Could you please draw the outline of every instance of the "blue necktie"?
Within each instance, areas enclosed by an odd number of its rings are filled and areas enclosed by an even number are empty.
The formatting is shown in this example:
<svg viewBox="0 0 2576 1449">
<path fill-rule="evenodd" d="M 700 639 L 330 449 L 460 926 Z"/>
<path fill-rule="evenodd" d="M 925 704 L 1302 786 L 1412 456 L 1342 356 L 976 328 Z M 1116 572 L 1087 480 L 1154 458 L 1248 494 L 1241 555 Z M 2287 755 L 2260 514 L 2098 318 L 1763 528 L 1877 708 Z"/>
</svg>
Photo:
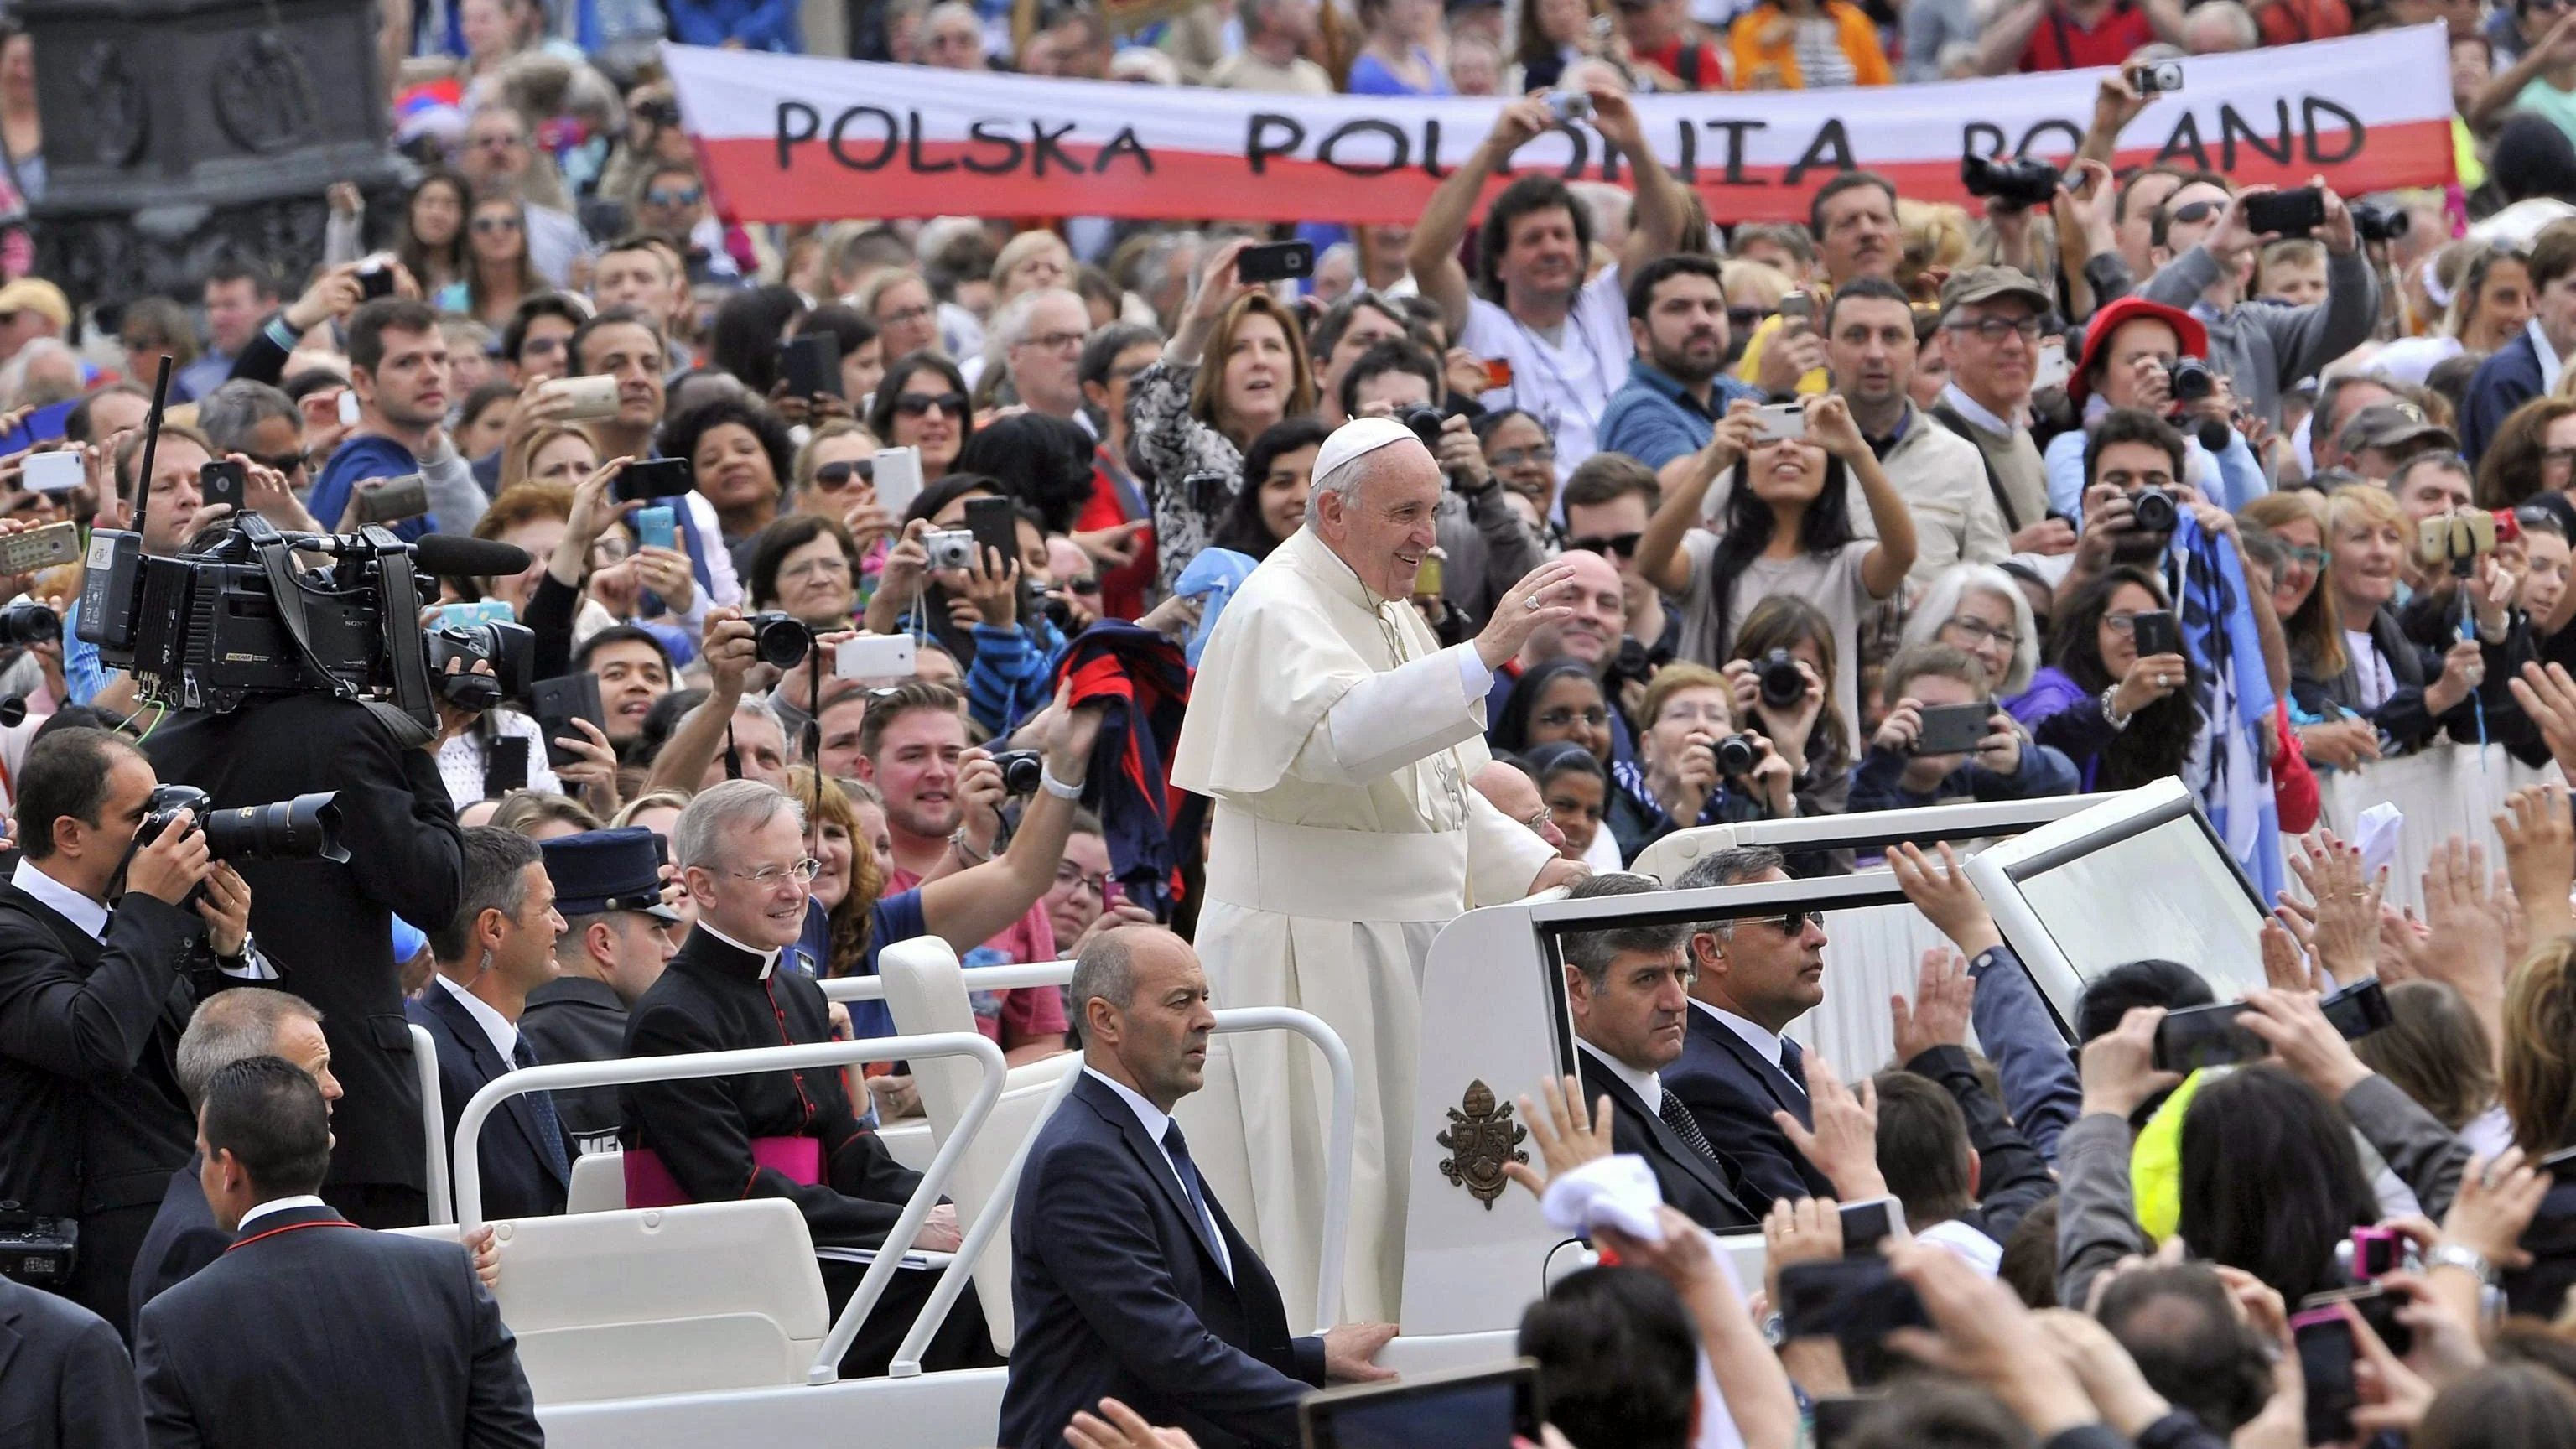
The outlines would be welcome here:
<svg viewBox="0 0 2576 1449">
<path fill-rule="evenodd" d="M 555 1173 L 568 1177 L 569 1167 L 565 1144 L 556 1110 L 549 1092 L 538 1091 L 523 1094 L 538 1131 L 539 1143 Z M 523 1034 L 515 1045 L 512 1057 L 513 1068 L 524 1069 L 539 1065 L 538 1059 Z"/>
<path fill-rule="evenodd" d="M 1781 1044 L 1780 1070 L 1803 1096 L 1806 1090 L 1803 1072 L 1803 1054 L 1798 1044 L 1792 1040 L 1782 1037 Z"/>
<path fill-rule="evenodd" d="M 1190 1156 L 1181 1130 L 1176 1120 L 1168 1122 L 1162 1141 L 1187 1198 L 1198 1215 L 1213 1256 L 1231 1279 L 1230 1259 L 1223 1249 L 1221 1237 L 1203 1192 L 1200 1177 Z"/>
</svg>

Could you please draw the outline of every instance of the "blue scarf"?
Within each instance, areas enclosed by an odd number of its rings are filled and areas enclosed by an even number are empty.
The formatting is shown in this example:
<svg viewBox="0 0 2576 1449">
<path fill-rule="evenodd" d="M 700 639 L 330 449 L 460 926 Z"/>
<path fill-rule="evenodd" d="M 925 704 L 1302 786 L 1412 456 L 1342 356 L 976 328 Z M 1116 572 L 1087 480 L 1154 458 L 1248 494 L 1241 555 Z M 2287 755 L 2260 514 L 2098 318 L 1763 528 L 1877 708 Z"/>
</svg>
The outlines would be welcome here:
<svg viewBox="0 0 2576 1449">
<path fill-rule="evenodd" d="M 2246 583 L 2235 547 L 2225 537 L 2206 533 L 2190 510 L 2182 510 L 2172 547 L 2168 576 L 2179 575 L 2173 596 L 2186 646 L 2201 672 L 2193 687 L 2204 721 L 2203 777 L 2197 782 L 2202 807 L 2267 904 L 2286 886 L 2276 801 L 2263 750 L 2263 733 L 2273 728 L 2275 705 Z"/>
</svg>

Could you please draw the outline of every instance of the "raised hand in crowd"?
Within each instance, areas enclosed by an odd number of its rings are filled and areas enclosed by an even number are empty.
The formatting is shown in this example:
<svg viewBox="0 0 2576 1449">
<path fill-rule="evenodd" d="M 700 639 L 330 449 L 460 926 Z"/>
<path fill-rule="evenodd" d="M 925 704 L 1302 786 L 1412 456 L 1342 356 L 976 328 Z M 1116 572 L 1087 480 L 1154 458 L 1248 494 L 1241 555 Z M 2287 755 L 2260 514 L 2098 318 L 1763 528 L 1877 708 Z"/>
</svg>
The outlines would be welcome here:
<svg viewBox="0 0 2576 1449">
<path fill-rule="evenodd" d="M 2161 1007 L 2130 1007 L 2117 1027 L 2082 1045 L 2078 1062 L 2083 1114 L 2109 1113 L 2126 1119 L 2149 1098 L 2182 1082 L 2182 1075 L 2153 1067 L 2153 1046 L 2156 1030 L 2166 1013 Z"/>
<path fill-rule="evenodd" d="M 1965 955 L 1972 959 L 2004 943 L 1986 903 L 1966 876 L 1962 863 L 1947 842 L 1936 843 L 1937 863 L 1912 842 L 1897 842 L 1889 848 L 1887 859 L 1890 871 L 1907 900 Z"/>
<path fill-rule="evenodd" d="M 2303 903 L 2282 892 L 2277 917 L 2301 942 L 2317 965 L 2340 985 L 2373 974 L 2380 905 L 2386 886 L 2386 869 L 2366 878 L 2358 848 L 2344 843 L 2327 830 L 2301 839 L 2299 852 L 2286 861 L 2310 899 Z"/>
<path fill-rule="evenodd" d="M 2441 948 L 2425 953 L 2420 962 L 2422 974 L 2455 988 L 2488 1026 L 2492 1040 L 2501 1043 L 2503 997 L 2509 962 L 2506 945 L 2507 919 L 2502 903 L 2493 897 L 2484 848 L 2455 833 L 2431 853 L 2422 881 L 2425 926 Z"/>
<path fill-rule="evenodd" d="M 2571 822 L 2568 792 L 2563 784 L 2553 783 L 2516 790 L 2492 819 L 2503 846 L 2512 895 L 2522 910 L 2530 940 L 2562 935 L 2576 929 L 2569 902 L 2571 888 L 2576 888 L 2576 822 Z"/>
<path fill-rule="evenodd" d="M 2236 1018 L 2244 1029 L 2268 1042 L 2280 1063 L 2331 1101 L 2337 1101 L 2372 1072 L 2353 1051 L 2350 1042 L 2325 1016 L 2314 993 L 2285 992 L 2264 988 L 2246 993 L 2245 1002 L 2252 1009 Z"/>
<path fill-rule="evenodd" d="M 1789 1376 L 1760 1334 L 1704 1229 L 1668 1204 L 1659 1209 L 1660 1241 L 1648 1241 L 1606 1224 L 1596 1229 L 1597 1239 L 1625 1265 L 1653 1273 L 1670 1285 L 1698 1328 L 1701 1345 L 1732 1422 L 1749 1449 L 1790 1449 L 1798 1440 L 1799 1410 Z"/>
<path fill-rule="evenodd" d="M 1915 994 L 1911 1004 L 1903 995 L 1890 995 L 1895 1059 L 1900 1065 L 1911 1062 L 1924 1053 L 1942 1046 L 1965 1047 L 1976 984 L 1967 974 L 1967 961 L 1948 947 L 1928 948 L 1921 957 Z"/>
<path fill-rule="evenodd" d="M 1891 1247 L 1888 1254 L 1896 1277 L 1912 1286 L 1934 1328 L 1899 1328 L 1888 1334 L 1888 1347 L 1938 1372 L 1965 1379 L 1998 1396 L 2042 1441 L 2105 1418 L 2075 1370 L 2053 1345 L 2047 1328 L 1997 1280 L 1982 1275 L 1949 1249 L 1917 1241 Z"/>
<path fill-rule="evenodd" d="M 1814 1125 L 1810 1129 L 1786 1111 L 1775 1111 L 1771 1116 L 1801 1155 L 1826 1175 L 1844 1201 L 1858 1201 L 1887 1194 L 1887 1185 L 1877 1166 L 1877 1102 L 1874 1082 L 1863 1076 L 1856 1092 L 1846 1087 L 1821 1052 L 1810 1052 L 1803 1057 L 1804 1078 Z"/>
<path fill-rule="evenodd" d="M 2506 680 L 2509 692 L 2540 734 L 2564 774 L 2576 769 L 2576 681 L 2563 666 L 2556 663 L 2525 662 L 2518 677 Z"/>
<path fill-rule="evenodd" d="M 1472 643 L 1477 654 L 1489 670 L 1497 670 L 1518 654 L 1536 628 L 1570 619 L 1574 609 L 1565 601 L 1574 591 L 1575 565 L 1559 560 L 1541 564 L 1510 587 L 1496 603 L 1493 614 Z"/>
<path fill-rule="evenodd" d="M 1537 1155 L 1537 1166 L 1521 1161 L 1507 1161 L 1502 1168 L 1507 1177 L 1543 1199 L 1548 1184 L 1567 1172 L 1612 1154 L 1612 1101 L 1605 1093 L 1587 1110 L 1578 1077 L 1570 1076 L 1542 1078 L 1539 1088 L 1540 1109 L 1527 1094 L 1515 1099 Z"/>
</svg>

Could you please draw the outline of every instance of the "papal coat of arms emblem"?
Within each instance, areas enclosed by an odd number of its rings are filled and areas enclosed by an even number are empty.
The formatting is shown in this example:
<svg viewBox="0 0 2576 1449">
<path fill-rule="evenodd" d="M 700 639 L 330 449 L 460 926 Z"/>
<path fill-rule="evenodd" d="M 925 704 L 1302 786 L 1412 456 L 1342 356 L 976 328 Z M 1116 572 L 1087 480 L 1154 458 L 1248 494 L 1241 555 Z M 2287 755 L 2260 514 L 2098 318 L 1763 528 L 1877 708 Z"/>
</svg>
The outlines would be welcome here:
<svg viewBox="0 0 2576 1449">
<path fill-rule="evenodd" d="M 1528 1162 L 1528 1153 L 1518 1147 L 1527 1137 L 1527 1130 L 1513 1120 L 1513 1107 L 1498 1100 L 1486 1083 L 1479 1079 L 1470 1082 L 1460 1107 L 1447 1109 L 1451 1125 L 1434 1140 L 1452 1154 L 1438 1166 L 1451 1183 L 1464 1187 L 1490 1211 L 1509 1183 L 1502 1169 L 1507 1162 Z"/>
</svg>

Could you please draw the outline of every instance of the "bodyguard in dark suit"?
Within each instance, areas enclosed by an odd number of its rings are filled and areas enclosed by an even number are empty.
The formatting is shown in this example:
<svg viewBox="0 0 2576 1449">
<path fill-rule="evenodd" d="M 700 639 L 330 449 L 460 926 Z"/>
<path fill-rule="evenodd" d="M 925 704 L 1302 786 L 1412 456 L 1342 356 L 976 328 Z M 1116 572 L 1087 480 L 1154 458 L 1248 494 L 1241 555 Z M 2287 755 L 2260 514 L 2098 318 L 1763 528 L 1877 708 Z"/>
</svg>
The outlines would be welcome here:
<svg viewBox="0 0 2576 1449">
<path fill-rule="evenodd" d="M 1711 1144 L 1741 1171 L 1748 1207 L 1761 1216 L 1780 1198 L 1849 1196 L 1793 1145 L 1772 1114 L 1785 1111 L 1805 1129 L 1813 1125 L 1800 1047 L 1782 1034 L 1789 1024 L 1821 1003 L 1825 932 L 1816 913 L 1732 921 L 1695 930 L 1690 941 L 1694 980 L 1684 1051 L 1661 1075 L 1667 1089 L 1680 1097 Z M 1675 884 L 1675 890 L 1788 881 L 1781 852 L 1767 847 L 1737 847 L 1697 861 Z"/>
<path fill-rule="evenodd" d="M 289 993 L 258 987 L 239 987 L 218 993 L 199 1004 L 178 1044 L 174 1066 L 192 1119 L 215 1072 L 233 1062 L 256 1056 L 274 1056 L 306 1070 L 324 1096 L 326 1109 L 341 1097 L 341 1089 L 331 1070 L 329 1046 L 314 1008 Z M 134 1263 L 126 1325 L 132 1326 L 146 1302 L 215 1261 L 233 1241 L 233 1234 L 217 1225 L 201 1184 L 202 1161 L 194 1157 L 171 1175 Z"/>
<path fill-rule="evenodd" d="M 546 870 L 556 892 L 555 908 L 566 924 L 554 953 L 560 975 L 529 992 L 518 1026 L 541 1061 L 558 1064 L 623 1058 L 629 1010 L 660 976 L 677 948 L 676 930 L 684 919 L 663 901 L 659 851 L 654 833 L 639 826 L 561 836 L 541 843 Z M 557 1090 L 551 1095 L 572 1155 L 616 1149 L 624 1121 L 616 1086 Z"/>
<path fill-rule="evenodd" d="M 1567 934 L 1563 939 L 1566 981 L 1585 1095 L 1611 1097 L 1614 1150 L 1641 1155 L 1655 1174 L 1666 1202 L 1709 1229 L 1724 1231 L 1756 1225 L 1740 1170 L 1710 1144 L 1681 1100 L 1660 1078 L 1682 1055 L 1688 1010 L 1688 925 L 1638 925 Z M 1659 888 L 1643 876 L 1608 874 L 1580 880 L 1568 895 L 1572 900 L 1650 894 Z"/>
<path fill-rule="evenodd" d="M 1204 972 L 1189 945 L 1166 931 L 1133 928 L 1093 938 L 1078 962 L 1069 995 L 1085 1031 L 1084 1065 L 1068 1099 L 1038 1133 L 1019 1180 L 1012 1218 L 1015 1341 L 1002 1408 L 1000 1442 L 1023 1449 L 1054 1449 L 1074 1416 L 1114 1397 L 1155 1423 L 1185 1428 L 1203 1448 L 1297 1443 L 1297 1402 L 1324 1382 L 1391 1378 L 1367 1362 L 1394 1333 L 1393 1325 L 1353 1324 L 1292 1341 L 1277 1287 L 1255 1251 L 1203 1184 L 1170 1109 L 1200 1085 L 1214 1020 Z"/>
<path fill-rule="evenodd" d="M 418 923 L 452 920 L 461 898 L 460 838 L 448 795 L 429 747 L 409 747 L 362 704 L 305 693 L 260 702 L 228 714 L 183 713 L 156 728 L 148 750 L 164 777 L 204 788 L 217 808 L 268 803 L 311 791 L 336 790 L 348 860 L 248 860 L 240 870 L 257 894 L 251 924 L 268 941 L 284 987 L 320 1008 L 346 1098 L 340 1105 L 328 1198 L 352 1220 L 371 1227 L 413 1226 L 428 1221 L 420 1097 L 392 940 L 392 916 Z"/>
<path fill-rule="evenodd" d="M 462 1247 L 355 1227 L 315 1197 L 328 1164 L 330 1135 L 323 1097 L 307 1073 L 277 1058 L 257 1057 L 224 1067 L 208 1086 L 199 1135 L 206 1193 L 219 1225 L 239 1235 L 221 1259 L 147 1304 L 140 1317 L 135 1363 L 152 1443 L 206 1449 L 461 1449 L 536 1449 L 544 1442 L 513 1338 Z"/>
<path fill-rule="evenodd" d="M 565 924 L 553 908 L 554 891 L 536 843 L 512 831 L 479 825 L 464 832 L 464 903 L 455 918 L 428 933 L 437 969 L 428 987 L 407 1007 L 411 1020 L 430 1034 L 437 1052 L 445 1126 L 442 1148 L 452 1151 L 465 1106 L 485 1085 L 512 1070 L 542 1064 L 517 1027 L 529 991 L 555 977 L 554 948 Z M 569 1148 L 548 1092 L 527 1092 L 511 1097 L 486 1121 L 479 1140 L 477 1178 L 482 1216 L 497 1220 L 562 1213 L 569 1179 Z"/>
<path fill-rule="evenodd" d="M 69 1300 L 0 1278 L 0 1441 L 15 1449 L 141 1449 L 145 1442 L 140 1402 L 123 1341 L 111 1324 Z"/>
<path fill-rule="evenodd" d="M 137 852 L 131 849 L 157 781 L 146 758 L 117 735 L 67 727 L 35 743 L 22 766 L 18 797 L 24 856 L 0 894 L 0 1195 L 38 1214 L 77 1222 L 78 1251 L 70 1278 L 58 1290 L 114 1324 L 126 1324 L 131 1268 L 171 1172 L 189 1155 L 190 1117 L 172 1062 L 191 1005 L 193 964 L 255 973 L 260 967 L 248 947 L 249 889 L 230 867 L 212 863 L 202 832 L 184 815 Z M 210 923 L 223 958 L 206 957 L 202 940 Z M 208 896 L 192 910 L 181 905 L 202 882 Z M 125 887 L 112 912 L 108 903 L 121 873 Z"/>
</svg>

